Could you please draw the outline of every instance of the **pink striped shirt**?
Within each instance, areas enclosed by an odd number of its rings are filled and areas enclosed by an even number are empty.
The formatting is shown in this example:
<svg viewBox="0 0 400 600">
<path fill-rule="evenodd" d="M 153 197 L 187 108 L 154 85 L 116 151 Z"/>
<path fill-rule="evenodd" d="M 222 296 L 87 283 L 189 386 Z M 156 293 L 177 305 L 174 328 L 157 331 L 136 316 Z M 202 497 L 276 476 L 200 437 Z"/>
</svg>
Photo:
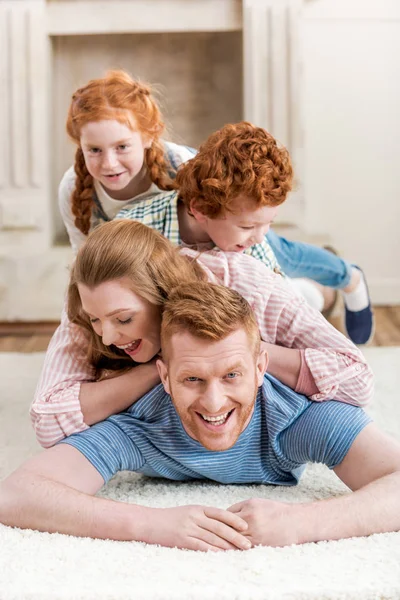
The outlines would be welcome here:
<svg viewBox="0 0 400 600">
<path fill-rule="evenodd" d="M 373 391 L 373 375 L 362 354 L 354 345 L 324 319 L 320 313 L 306 304 L 303 298 L 297 296 L 281 277 L 273 273 L 260 261 L 240 253 L 226 253 L 216 250 L 199 254 L 185 247 L 181 253 L 197 258 L 206 271 L 210 281 L 223 284 L 234 289 L 247 299 L 254 311 L 259 325 L 261 338 L 266 342 L 290 348 L 300 349 L 302 353 L 301 367 L 296 390 L 309 396 L 313 401 L 336 400 L 364 407 L 371 399 Z M 79 396 L 81 383 L 95 380 L 94 370 L 86 360 L 87 340 L 82 329 L 68 322 L 65 310 L 60 325 L 51 340 L 30 412 L 37 439 L 42 446 L 49 447 L 70 434 L 87 429 L 80 406 Z"/>
</svg>

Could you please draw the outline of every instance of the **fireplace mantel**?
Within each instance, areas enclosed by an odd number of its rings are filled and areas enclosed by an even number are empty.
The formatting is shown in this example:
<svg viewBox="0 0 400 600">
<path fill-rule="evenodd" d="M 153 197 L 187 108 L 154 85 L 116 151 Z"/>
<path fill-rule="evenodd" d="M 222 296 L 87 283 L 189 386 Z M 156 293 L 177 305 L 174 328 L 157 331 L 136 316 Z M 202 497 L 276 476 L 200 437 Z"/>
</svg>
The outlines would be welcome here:
<svg viewBox="0 0 400 600">
<path fill-rule="evenodd" d="M 78 2 L 66 0 L 49 1 L 46 10 L 46 31 L 49 36 L 70 35 L 137 33 L 177 32 L 233 31 L 242 29 L 242 0 L 115 0 L 111 2 L 106 0 L 83 0 Z"/>
</svg>

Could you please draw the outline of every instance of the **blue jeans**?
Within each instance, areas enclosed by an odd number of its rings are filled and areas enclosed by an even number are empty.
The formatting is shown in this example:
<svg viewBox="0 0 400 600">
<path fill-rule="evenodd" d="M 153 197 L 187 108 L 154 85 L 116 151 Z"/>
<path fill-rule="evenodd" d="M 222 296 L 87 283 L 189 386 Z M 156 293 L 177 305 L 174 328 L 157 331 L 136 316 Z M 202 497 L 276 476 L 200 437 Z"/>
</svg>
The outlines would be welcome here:
<svg viewBox="0 0 400 600">
<path fill-rule="evenodd" d="M 270 229 L 266 237 L 283 271 L 291 278 L 309 278 L 325 286 L 337 289 L 341 289 L 347 286 L 350 282 L 351 276 L 352 265 L 346 261 L 326 250 L 307 243 L 291 241 L 279 236 Z"/>
</svg>

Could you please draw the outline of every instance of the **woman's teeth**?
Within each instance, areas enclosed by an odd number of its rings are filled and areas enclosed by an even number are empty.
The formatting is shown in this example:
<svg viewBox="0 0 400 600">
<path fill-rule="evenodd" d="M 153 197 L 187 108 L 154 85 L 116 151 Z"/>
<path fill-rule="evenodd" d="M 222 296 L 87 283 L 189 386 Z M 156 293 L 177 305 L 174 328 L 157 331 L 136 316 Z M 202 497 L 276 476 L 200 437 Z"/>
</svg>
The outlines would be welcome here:
<svg viewBox="0 0 400 600">
<path fill-rule="evenodd" d="M 132 350 L 136 347 L 137 347 L 140 341 L 141 340 L 137 340 L 125 345 L 120 345 L 116 346 L 120 349 L 125 350 Z"/>
</svg>

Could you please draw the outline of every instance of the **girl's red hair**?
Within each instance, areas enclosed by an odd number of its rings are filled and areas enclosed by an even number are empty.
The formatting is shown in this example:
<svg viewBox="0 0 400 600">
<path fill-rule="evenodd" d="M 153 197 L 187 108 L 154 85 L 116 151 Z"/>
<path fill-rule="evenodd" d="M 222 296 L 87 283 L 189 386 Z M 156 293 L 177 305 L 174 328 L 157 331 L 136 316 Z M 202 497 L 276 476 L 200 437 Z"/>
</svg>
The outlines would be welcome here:
<svg viewBox="0 0 400 600">
<path fill-rule="evenodd" d="M 83 126 L 90 122 L 110 119 L 119 121 L 134 131 L 139 131 L 143 136 L 152 140 L 151 148 L 145 150 L 145 162 L 151 179 L 160 189 L 169 190 L 174 188 L 173 182 L 168 173 L 171 167 L 165 159 L 163 146 L 160 139 L 165 127 L 160 110 L 153 96 L 149 85 L 132 79 L 125 71 L 109 71 L 104 78 L 91 80 L 88 84 L 80 88 L 73 94 L 66 125 L 68 135 L 78 146 L 75 157 L 76 184 L 71 200 L 72 213 L 75 217 L 75 224 L 78 229 L 87 235 L 90 229 L 90 222 L 93 204 L 93 179 L 87 169 L 80 143 L 81 130 Z"/>
</svg>

